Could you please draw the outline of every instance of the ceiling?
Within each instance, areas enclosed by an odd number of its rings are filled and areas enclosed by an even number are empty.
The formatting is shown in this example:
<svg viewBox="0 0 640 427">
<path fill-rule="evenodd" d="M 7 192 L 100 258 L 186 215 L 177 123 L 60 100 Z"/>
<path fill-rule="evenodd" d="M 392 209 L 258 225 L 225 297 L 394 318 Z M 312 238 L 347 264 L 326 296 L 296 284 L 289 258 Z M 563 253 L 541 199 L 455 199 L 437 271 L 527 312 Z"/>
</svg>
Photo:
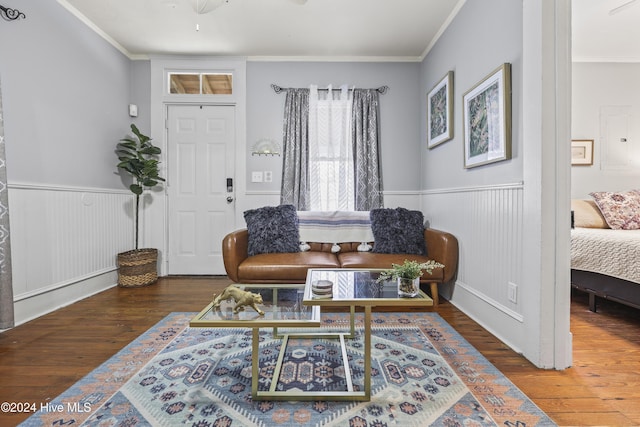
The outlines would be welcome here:
<svg viewBox="0 0 640 427">
<path fill-rule="evenodd" d="M 151 55 L 215 55 L 275 58 L 316 58 L 325 59 L 417 61 L 423 58 L 466 0 L 138 0 L 57 0 L 64 6 L 101 34 L 130 58 L 145 58 Z M 573 0 L 573 60 L 590 61 L 640 62 L 640 0 Z M 609 12 L 621 6 L 617 12 Z"/>
<path fill-rule="evenodd" d="M 120 49 L 130 57 L 158 54 L 221 55 L 229 56 L 278 57 L 388 58 L 399 60 L 415 60 L 422 56 L 429 45 L 455 14 L 457 3 L 464 4 L 464 0 L 216 0 L 57 0 L 62 4 L 110 37 Z M 206 7 L 221 5 L 208 13 Z M 199 14 L 195 11 L 204 7 L 206 12 Z"/>
<path fill-rule="evenodd" d="M 573 0 L 572 5 L 573 61 L 614 62 L 640 62 L 640 0 Z"/>
</svg>

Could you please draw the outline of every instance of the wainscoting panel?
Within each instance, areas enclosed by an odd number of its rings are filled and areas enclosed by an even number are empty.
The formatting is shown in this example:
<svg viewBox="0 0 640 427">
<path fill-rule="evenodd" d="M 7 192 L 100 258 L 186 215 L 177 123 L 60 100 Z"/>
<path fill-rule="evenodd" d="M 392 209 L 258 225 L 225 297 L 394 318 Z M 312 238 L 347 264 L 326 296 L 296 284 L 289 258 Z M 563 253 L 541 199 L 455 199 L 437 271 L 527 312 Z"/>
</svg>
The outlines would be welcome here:
<svg viewBox="0 0 640 427">
<path fill-rule="evenodd" d="M 457 279 L 454 288 L 448 291 L 444 289 L 443 295 L 455 301 L 455 293 L 461 290 L 472 295 L 517 321 L 522 321 L 522 304 L 519 287 L 522 281 L 523 203 L 523 185 L 519 183 L 494 186 L 433 190 L 423 192 L 423 211 L 431 226 L 452 233 L 459 239 L 460 259 Z M 510 285 L 512 290 L 510 299 Z"/>
<path fill-rule="evenodd" d="M 26 185 L 9 185 L 14 298 L 16 302 L 42 296 L 49 300 L 56 300 L 50 294 L 62 288 L 80 283 L 116 271 L 116 254 L 133 248 L 133 196 L 127 191 L 49 187 Z M 76 294 L 69 296 L 73 301 L 85 297 L 81 286 Z M 30 319 L 44 313 L 22 313 Z M 115 276 L 111 273 L 108 285 L 113 287 Z M 94 285 L 90 292 L 99 291 L 101 286 Z M 39 303 L 39 310 L 48 310 Z"/>
</svg>

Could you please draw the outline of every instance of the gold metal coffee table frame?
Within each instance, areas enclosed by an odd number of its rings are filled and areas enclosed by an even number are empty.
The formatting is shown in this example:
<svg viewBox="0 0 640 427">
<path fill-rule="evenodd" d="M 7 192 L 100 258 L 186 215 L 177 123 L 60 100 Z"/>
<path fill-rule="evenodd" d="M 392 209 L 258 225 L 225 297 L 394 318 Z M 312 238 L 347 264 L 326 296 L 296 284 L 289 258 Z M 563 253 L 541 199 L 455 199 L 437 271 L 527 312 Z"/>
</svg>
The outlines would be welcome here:
<svg viewBox="0 0 640 427">
<path fill-rule="evenodd" d="M 276 304 L 266 300 L 264 308 L 265 316 L 260 316 L 250 308 L 237 314 L 231 314 L 232 303 L 223 303 L 220 309 L 213 309 L 211 303 L 189 322 L 191 327 L 239 327 L 252 329 L 252 396 L 254 400 L 306 401 L 323 400 L 346 401 L 369 401 L 371 397 L 371 321 L 372 307 L 387 307 L 412 308 L 433 306 L 433 300 L 422 292 L 415 298 L 402 298 L 398 296 L 395 282 L 377 283 L 375 279 L 380 270 L 364 269 L 309 269 L 305 284 L 267 284 L 235 285 L 244 289 L 255 291 L 259 290 L 272 291 Z M 276 390 L 289 338 L 313 338 L 315 337 L 334 338 L 339 339 L 346 381 L 347 390 L 321 391 L 280 391 Z M 259 369 L 258 357 L 259 351 L 259 332 L 261 328 L 273 328 L 273 338 L 281 338 L 282 342 L 277 362 L 274 368 L 270 389 L 266 391 L 258 391 Z M 362 390 L 355 390 L 348 361 L 346 339 L 355 339 L 355 316 L 356 308 L 362 308 L 364 313 L 363 326 L 364 352 L 364 374 Z M 308 332 L 292 331 L 283 333 L 279 328 L 320 328 L 321 307 L 348 308 L 350 312 L 349 332 L 330 332 L 318 330 L 312 330 Z M 311 291 L 311 283 L 320 279 L 333 281 L 333 299 L 315 299 Z M 290 311 L 282 311 L 282 307 L 278 305 L 278 292 L 282 289 L 294 290 L 303 296 Z"/>
<path fill-rule="evenodd" d="M 252 370 L 251 387 L 253 400 L 306 400 L 318 400 L 311 399 L 309 394 L 303 395 L 299 393 L 275 390 L 281 370 L 288 341 L 291 334 L 280 334 L 278 328 L 320 328 L 320 307 L 303 307 L 302 300 L 304 292 L 304 284 L 234 284 L 239 288 L 249 291 L 262 293 L 264 304 L 260 307 L 266 313 L 262 316 L 249 307 L 237 313 L 233 313 L 234 302 L 223 301 L 219 308 L 213 308 L 213 302 L 209 303 L 203 310 L 190 321 L 190 327 L 243 328 L 252 328 Z M 260 344 L 259 333 L 261 328 L 272 328 L 274 338 L 281 338 L 282 342 L 277 362 L 274 370 L 272 383 L 268 391 L 258 391 L 260 366 L 258 357 Z M 283 301 L 282 294 L 290 294 L 296 292 L 296 300 Z M 311 336 L 310 334 L 296 333 L 296 336 Z"/>
<path fill-rule="evenodd" d="M 433 300 L 421 290 L 416 298 L 403 298 L 398 296 L 396 282 L 384 282 L 378 283 L 376 279 L 381 269 L 308 269 L 303 304 L 322 308 L 327 307 L 341 308 L 350 307 L 350 319 L 351 337 L 355 337 L 354 330 L 355 308 L 362 308 L 364 312 L 363 327 L 364 351 L 364 367 L 363 390 L 358 391 L 348 388 L 345 396 L 335 396 L 335 400 L 369 401 L 371 397 L 371 316 L 373 307 L 385 307 L 412 308 L 433 306 Z M 312 283 L 317 280 L 330 280 L 333 284 L 333 297 L 326 299 L 316 299 L 312 293 Z M 340 340 L 343 352 L 346 358 L 346 352 L 344 340 Z"/>
</svg>

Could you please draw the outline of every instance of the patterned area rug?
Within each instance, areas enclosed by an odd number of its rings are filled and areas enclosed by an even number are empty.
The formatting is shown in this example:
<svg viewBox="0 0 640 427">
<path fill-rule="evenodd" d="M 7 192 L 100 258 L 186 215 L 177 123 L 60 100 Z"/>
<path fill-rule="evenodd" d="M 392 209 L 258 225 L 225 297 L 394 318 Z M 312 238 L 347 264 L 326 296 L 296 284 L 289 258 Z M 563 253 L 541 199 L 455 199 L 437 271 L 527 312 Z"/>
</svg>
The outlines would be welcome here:
<svg viewBox="0 0 640 427">
<path fill-rule="evenodd" d="M 352 427 L 415 426 L 555 426 L 554 422 L 456 332 L 436 313 L 373 313 L 372 364 L 372 398 L 370 402 L 339 402 L 327 401 L 293 402 L 251 401 L 251 329 L 189 328 L 187 323 L 196 313 L 172 313 L 113 357 L 51 402 L 49 411 L 43 409 L 25 421 L 22 426 L 86 425 L 91 426 L 193 426 L 199 427 L 280 426 L 348 426 Z M 346 382 L 338 340 L 318 338 L 290 340 L 277 389 L 344 390 Z M 260 388 L 267 391 L 273 380 L 273 369 L 279 352 L 280 340 L 273 338 L 271 329 L 263 329 L 260 336 Z M 361 337 L 347 341 L 352 380 L 356 388 L 362 384 L 364 362 Z M 348 315 L 341 313 L 323 314 L 323 327 L 328 330 L 348 330 Z"/>
</svg>

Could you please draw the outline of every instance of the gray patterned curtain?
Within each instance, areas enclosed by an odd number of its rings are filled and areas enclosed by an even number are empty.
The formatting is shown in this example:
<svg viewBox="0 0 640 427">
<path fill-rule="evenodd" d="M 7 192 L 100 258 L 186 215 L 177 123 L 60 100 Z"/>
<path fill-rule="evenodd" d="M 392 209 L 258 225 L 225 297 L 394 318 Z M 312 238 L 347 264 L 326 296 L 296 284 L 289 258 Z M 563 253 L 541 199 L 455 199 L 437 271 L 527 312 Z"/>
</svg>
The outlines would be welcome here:
<svg viewBox="0 0 640 427">
<path fill-rule="evenodd" d="M 11 257 L 9 227 L 9 212 L 8 197 L 7 178 L 5 160 L 4 125 L 3 118 L 1 84 L 0 87 L 0 329 L 7 329 L 14 326 L 14 307 L 12 281 Z"/>
<path fill-rule="evenodd" d="M 308 176 L 308 136 L 309 102 L 309 89 L 286 89 L 286 95 L 283 125 L 283 168 L 280 204 L 293 204 L 297 210 L 308 210 L 309 187 Z"/>
<path fill-rule="evenodd" d="M 375 89 L 354 89 L 352 115 L 355 173 L 355 210 L 364 211 L 383 207 L 383 200 L 381 170 L 379 155 L 379 127 L 378 123 L 379 109 L 379 92 Z"/>
</svg>

